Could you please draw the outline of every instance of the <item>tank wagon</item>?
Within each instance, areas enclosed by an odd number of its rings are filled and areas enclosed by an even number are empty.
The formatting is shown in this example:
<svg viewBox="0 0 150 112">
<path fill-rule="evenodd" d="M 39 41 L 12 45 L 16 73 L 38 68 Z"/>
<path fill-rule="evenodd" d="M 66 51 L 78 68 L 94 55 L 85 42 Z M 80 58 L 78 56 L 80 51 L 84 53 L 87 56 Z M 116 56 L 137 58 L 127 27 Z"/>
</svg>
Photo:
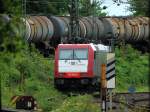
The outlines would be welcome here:
<svg viewBox="0 0 150 112">
<path fill-rule="evenodd" d="M 92 42 L 97 43 L 102 43 L 106 45 L 108 44 L 108 39 L 113 38 L 119 41 L 123 40 L 127 43 L 131 43 L 133 45 L 137 45 L 141 48 L 144 46 L 149 47 L 149 24 L 149 17 L 80 17 L 79 20 L 79 35 L 80 39 L 78 43 L 88 43 Z M 25 24 L 25 30 L 23 34 L 24 39 L 28 41 L 30 43 L 34 43 L 39 50 L 44 54 L 49 54 L 49 49 L 53 47 L 56 48 L 58 44 L 63 43 L 69 43 L 70 41 L 70 30 L 71 32 L 70 23 L 70 17 L 66 16 L 37 16 L 27 16 L 26 18 L 22 19 L 24 24 Z M 2 17 L 3 18 L 7 21 L 8 21 L 12 20 L 10 18 Z M 20 28 L 17 32 L 21 32 Z M 22 26 L 21 29 L 23 29 Z"/>
<path fill-rule="evenodd" d="M 115 38 L 121 40 L 123 39 L 129 42 L 130 41 L 137 41 L 148 40 L 149 34 L 149 18 L 147 17 L 121 18 L 117 17 L 81 17 L 79 20 L 79 37 L 84 38 L 82 39 L 89 40 L 104 41 L 108 39 L 109 38 Z M 26 26 L 26 30 L 25 35 L 26 40 L 34 42 L 45 41 L 53 41 L 59 39 L 61 39 L 63 41 L 65 37 L 68 38 L 69 38 L 70 30 L 70 21 L 69 17 L 58 17 L 52 16 L 48 17 L 44 16 L 30 16 L 26 18 L 25 22 Z"/>
<path fill-rule="evenodd" d="M 78 87 L 86 86 L 95 87 L 95 88 L 100 86 L 101 69 L 101 65 L 104 64 L 106 65 L 106 77 L 108 81 L 108 85 L 106 85 L 110 88 L 114 88 L 115 86 L 115 54 L 111 52 L 110 48 L 107 46 L 102 45 L 100 44 L 96 45 L 92 44 L 59 44 L 55 52 L 55 71 L 54 76 L 55 82 L 54 82 L 56 87 L 58 88 L 71 87 L 73 86 Z"/>
<path fill-rule="evenodd" d="M 106 45 L 108 44 L 108 39 L 114 38 L 115 39 L 119 41 L 123 40 L 127 43 L 136 44 L 136 43 L 141 45 L 139 46 L 143 46 L 147 45 L 144 43 L 148 43 L 149 31 L 149 17 L 83 17 L 79 18 L 79 35 L 80 39 L 78 43 L 88 43 L 93 42 L 98 43 L 102 43 Z M 45 52 L 45 49 L 49 49 L 50 45 L 51 46 L 56 48 L 58 44 L 63 43 L 70 43 L 70 29 L 71 31 L 70 25 L 70 21 L 69 17 L 63 16 L 58 17 L 54 16 L 47 17 L 45 16 L 29 16 L 24 20 L 25 22 L 26 30 L 24 36 L 27 41 L 35 43 L 37 47 Z"/>
</svg>

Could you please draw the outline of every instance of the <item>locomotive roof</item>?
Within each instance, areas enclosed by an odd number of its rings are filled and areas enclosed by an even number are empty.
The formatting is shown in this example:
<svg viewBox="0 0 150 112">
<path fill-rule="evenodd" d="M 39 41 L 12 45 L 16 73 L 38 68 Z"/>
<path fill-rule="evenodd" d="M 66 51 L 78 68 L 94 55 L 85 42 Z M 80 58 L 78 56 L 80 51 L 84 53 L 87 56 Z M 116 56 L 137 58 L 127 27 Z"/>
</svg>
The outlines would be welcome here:
<svg viewBox="0 0 150 112">
<path fill-rule="evenodd" d="M 93 48 L 92 49 L 95 51 L 102 51 L 109 52 L 110 51 L 110 47 L 108 46 L 106 46 L 102 44 L 95 44 L 91 43 L 89 44 L 59 44 L 59 47 L 74 47 L 72 46 L 77 47 L 81 47 L 86 46 L 84 47 L 88 46 L 87 47 L 89 46 Z"/>
</svg>

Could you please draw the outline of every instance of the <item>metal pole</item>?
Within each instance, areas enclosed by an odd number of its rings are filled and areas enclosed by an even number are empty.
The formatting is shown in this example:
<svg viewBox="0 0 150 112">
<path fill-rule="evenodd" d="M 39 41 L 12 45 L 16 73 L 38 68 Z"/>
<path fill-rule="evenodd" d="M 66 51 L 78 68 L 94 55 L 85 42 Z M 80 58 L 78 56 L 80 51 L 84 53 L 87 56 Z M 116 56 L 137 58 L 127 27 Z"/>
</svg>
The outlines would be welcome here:
<svg viewBox="0 0 150 112">
<path fill-rule="evenodd" d="M 79 3 L 78 5 L 79 1 L 80 0 L 70 0 L 70 8 L 69 6 L 70 10 L 69 13 L 70 11 L 70 23 L 71 31 L 70 38 L 73 43 L 75 42 L 77 37 L 78 37 L 79 33 L 79 11 L 78 7 Z"/>
</svg>

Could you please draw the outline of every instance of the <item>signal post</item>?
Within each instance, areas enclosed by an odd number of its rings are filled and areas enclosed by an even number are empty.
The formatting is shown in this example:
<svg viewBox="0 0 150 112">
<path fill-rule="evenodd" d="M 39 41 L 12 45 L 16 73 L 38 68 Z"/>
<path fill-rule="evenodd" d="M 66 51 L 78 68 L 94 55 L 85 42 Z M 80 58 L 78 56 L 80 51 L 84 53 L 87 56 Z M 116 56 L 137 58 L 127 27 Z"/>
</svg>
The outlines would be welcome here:
<svg viewBox="0 0 150 112">
<path fill-rule="evenodd" d="M 106 98 L 107 90 L 107 86 L 106 82 L 107 84 L 106 79 L 106 66 L 107 65 L 103 64 L 101 66 L 101 87 L 100 85 L 101 89 L 100 88 L 101 92 L 101 108 L 102 112 L 106 112 Z"/>
<path fill-rule="evenodd" d="M 113 111 L 112 110 L 112 91 L 115 87 L 115 54 L 113 53 L 106 53 L 106 55 L 103 55 L 102 53 L 101 57 L 103 57 L 101 61 L 100 68 L 101 73 L 100 71 L 101 82 L 100 80 L 101 83 L 100 88 L 101 86 L 100 90 L 102 91 L 100 91 L 101 95 L 100 93 L 101 97 L 100 95 L 101 99 L 101 111 L 104 112 L 108 112 L 109 109 L 109 112 Z M 109 99 L 107 97 L 108 95 Z M 109 102 L 107 101 L 108 99 L 109 101 Z"/>
</svg>

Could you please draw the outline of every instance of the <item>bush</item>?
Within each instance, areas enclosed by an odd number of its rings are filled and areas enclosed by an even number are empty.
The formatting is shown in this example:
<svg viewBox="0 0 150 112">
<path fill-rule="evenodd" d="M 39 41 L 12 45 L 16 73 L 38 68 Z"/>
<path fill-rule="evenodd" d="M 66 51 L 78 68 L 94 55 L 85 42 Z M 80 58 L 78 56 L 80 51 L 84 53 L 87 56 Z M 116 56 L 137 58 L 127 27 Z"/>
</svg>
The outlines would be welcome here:
<svg viewBox="0 0 150 112">
<path fill-rule="evenodd" d="M 125 91 L 127 90 L 129 86 L 134 85 L 135 87 L 140 89 L 142 87 L 147 86 L 148 88 L 148 78 L 149 74 L 148 65 L 149 67 L 148 58 L 148 54 L 140 54 L 142 53 L 134 49 L 129 45 L 127 45 L 125 50 L 126 51 L 122 52 L 122 49 L 116 48 L 116 68 L 117 88 L 118 90 L 121 89 Z"/>
<path fill-rule="evenodd" d="M 3 106 L 7 106 L 9 103 L 12 96 L 17 95 L 31 95 L 35 97 L 36 98 L 39 105 L 44 111 L 44 112 L 49 111 L 50 111 L 55 108 L 56 109 L 63 101 L 65 96 L 60 93 L 56 90 L 54 89 L 53 80 L 53 60 L 46 59 L 40 54 L 35 51 L 32 52 L 31 55 L 29 55 L 27 50 L 24 50 L 18 53 L 12 53 L 6 52 L 0 53 L 0 59 L 1 57 L 0 64 L 0 70 L 2 89 L 2 100 Z M 48 81 L 49 76 L 52 80 Z M 23 80 L 21 79 L 22 77 L 23 75 Z M 22 80 L 23 82 L 20 81 Z M 6 92 L 7 94 L 4 93 Z"/>
</svg>

